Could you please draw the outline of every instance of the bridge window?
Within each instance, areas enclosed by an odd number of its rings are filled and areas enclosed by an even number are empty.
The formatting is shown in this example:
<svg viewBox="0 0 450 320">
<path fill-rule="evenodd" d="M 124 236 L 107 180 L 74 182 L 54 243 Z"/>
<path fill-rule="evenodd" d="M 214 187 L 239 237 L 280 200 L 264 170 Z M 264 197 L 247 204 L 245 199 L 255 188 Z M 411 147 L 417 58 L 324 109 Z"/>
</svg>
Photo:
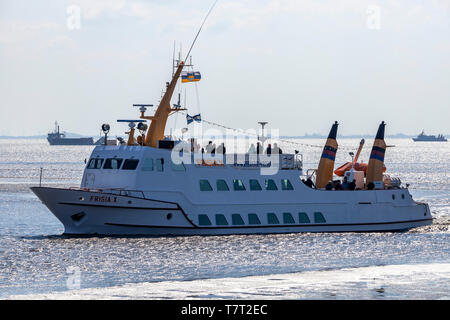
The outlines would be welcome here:
<svg viewBox="0 0 450 320">
<path fill-rule="evenodd" d="M 252 214 L 248 214 L 249 224 L 253 225 L 257 224 L 261 224 L 261 223 L 257 215 L 258 214 L 250 213 Z"/>
<path fill-rule="evenodd" d="M 213 190 L 208 180 L 201 180 L 199 181 L 200 185 L 200 191 L 213 191 Z"/>
<path fill-rule="evenodd" d="M 104 163 L 103 169 L 119 169 L 122 163 L 123 159 L 111 158 L 110 159 L 106 159 L 105 164 Z"/>
<path fill-rule="evenodd" d="M 88 169 L 100 169 L 102 166 L 103 160 L 105 159 L 95 158 L 90 160 L 88 165 L 87 168 Z"/>
<path fill-rule="evenodd" d="M 279 222 L 278 218 L 275 213 L 269 213 L 267 214 L 268 224 L 279 224 Z"/>
<path fill-rule="evenodd" d="M 295 222 L 291 214 L 286 212 L 284 213 L 283 214 L 283 223 L 286 224 L 294 224 Z"/>
<path fill-rule="evenodd" d="M 217 214 L 215 215 L 216 221 L 216 225 L 228 225 L 228 223 L 224 215 L 222 214 Z"/>
<path fill-rule="evenodd" d="M 233 186 L 235 191 L 242 191 L 246 190 L 244 185 L 242 181 L 238 179 L 234 179 L 233 182 Z"/>
<path fill-rule="evenodd" d="M 142 167 L 142 171 L 153 171 L 154 169 L 153 163 L 153 159 L 149 158 L 147 158 L 143 160 Z"/>
<path fill-rule="evenodd" d="M 282 179 L 281 182 L 282 190 L 294 190 L 294 189 L 292 185 L 288 179 Z"/>
<path fill-rule="evenodd" d="M 138 159 L 126 159 L 122 168 L 122 170 L 135 170 L 137 168 L 139 161 Z"/>
<path fill-rule="evenodd" d="M 217 191 L 229 191 L 229 188 L 225 180 L 220 179 L 216 181 Z"/>
<path fill-rule="evenodd" d="M 266 190 L 278 190 L 278 189 L 275 183 L 272 179 L 267 179 L 266 178 L 265 183 Z"/>
<path fill-rule="evenodd" d="M 208 216 L 204 214 L 200 214 L 198 217 L 199 221 L 199 225 L 205 225 L 210 226 L 211 224 L 211 222 Z"/>
<path fill-rule="evenodd" d="M 232 214 L 232 224 L 235 225 L 244 225 L 244 222 L 242 218 L 239 214 Z"/>
<path fill-rule="evenodd" d="M 262 189 L 258 181 L 259 180 L 251 179 L 249 180 L 250 186 L 250 190 L 255 191 L 261 191 Z"/>
<path fill-rule="evenodd" d="M 303 212 L 300 212 L 299 215 L 299 223 L 310 223 L 310 220 L 307 214 Z"/>
<path fill-rule="evenodd" d="M 321 212 L 314 212 L 314 222 L 317 223 L 326 223 L 326 221 L 324 217 Z"/>
</svg>

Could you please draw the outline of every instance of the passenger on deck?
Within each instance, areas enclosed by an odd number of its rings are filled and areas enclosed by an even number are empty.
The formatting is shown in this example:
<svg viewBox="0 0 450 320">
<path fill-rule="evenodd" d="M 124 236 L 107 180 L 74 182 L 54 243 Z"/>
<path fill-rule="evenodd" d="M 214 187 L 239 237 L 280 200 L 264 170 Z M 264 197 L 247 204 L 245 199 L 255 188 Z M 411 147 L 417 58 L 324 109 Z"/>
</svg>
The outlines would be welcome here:
<svg viewBox="0 0 450 320">
<path fill-rule="evenodd" d="M 217 147 L 216 152 L 218 154 L 224 154 L 226 153 L 226 149 L 224 145 L 224 143 L 222 143 Z"/>
<path fill-rule="evenodd" d="M 208 145 L 206 147 L 206 152 L 209 153 L 215 153 L 215 148 L 216 148 L 215 144 L 212 143 L 212 141 L 209 141 Z"/>
<path fill-rule="evenodd" d="M 375 187 L 374 183 L 373 182 L 369 182 L 367 185 L 367 189 L 369 190 L 373 190 Z"/>
<path fill-rule="evenodd" d="M 343 179 L 342 186 L 343 190 L 347 190 L 349 185 L 348 181 L 346 176 L 345 175 Z"/>
<path fill-rule="evenodd" d="M 308 177 L 305 183 L 308 187 L 313 188 L 314 186 L 314 184 L 311 178 L 309 177 Z"/>
<path fill-rule="evenodd" d="M 256 153 L 256 149 L 254 144 L 251 144 L 251 145 L 248 151 L 249 154 L 254 154 Z"/>
<path fill-rule="evenodd" d="M 274 143 L 274 145 L 272 149 L 272 153 L 277 154 L 282 154 L 282 150 L 278 147 L 277 143 Z"/>
<path fill-rule="evenodd" d="M 266 153 L 267 155 L 271 155 L 272 151 L 271 143 L 270 145 L 269 143 L 266 149 Z"/>
<path fill-rule="evenodd" d="M 348 189 L 353 191 L 354 190 L 356 189 L 356 180 L 354 179 L 353 181 L 349 183 L 348 188 Z"/>
<path fill-rule="evenodd" d="M 261 153 L 262 149 L 262 147 L 260 143 L 258 141 L 256 148 L 256 153 L 259 155 Z"/>
<path fill-rule="evenodd" d="M 334 186 L 332 181 L 329 181 L 325 187 L 325 189 L 329 191 L 330 191 L 331 189 L 332 191 Z"/>
<path fill-rule="evenodd" d="M 343 188 L 341 184 L 340 180 L 337 180 L 334 184 L 334 189 L 337 190 L 343 190 Z"/>
</svg>

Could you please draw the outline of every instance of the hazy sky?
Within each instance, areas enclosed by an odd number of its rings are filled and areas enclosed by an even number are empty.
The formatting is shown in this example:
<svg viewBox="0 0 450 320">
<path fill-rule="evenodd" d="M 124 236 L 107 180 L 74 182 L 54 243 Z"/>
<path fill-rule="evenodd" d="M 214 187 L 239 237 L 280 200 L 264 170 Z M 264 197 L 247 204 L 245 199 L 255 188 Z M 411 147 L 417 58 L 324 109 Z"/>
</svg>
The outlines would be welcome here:
<svg viewBox="0 0 450 320">
<path fill-rule="evenodd" d="M 387 122 L 387 134 L 402 133 L 415 134 L 424 129 L 430 133 L 450 133 L 450 0 L 370 0 L 303 0 L 220 0 L 206 24 L 192 53 L 196 69 L 202 72 L 202 81 L 198 83 L 200 110 L 193 99 L 188 98 L 191 114 L 200 111 L 204 119 L 237 128 L 256 128 L 256 121 L 267 121 L 283 135 L 302 135 L 307 132 L 327 133 L 333 121 L 339 120 L 341 134 L 375 133 L 381 119 Z M 125 129 L 124 125 L 115 123 L 116 119 L 138 117 L 137 110 L 130 107 L 134 103 L 157 103 L 165 83 L 171 75 L 171 61 L 174 41 L 181 43 L 185 53 L 212 1 L 200 0 L 70 0 L 0 0 L 0 135 L 23 135 L 44 134 L 53 128 L 54 121 L 58 120 L 64 130 L 89 135 L 98 134 L 101 123 L 108 122 L 113 126 L 112 133 L 120 134 Z M 185 126 L 185 120 L 180 115 L 176 123 Z M 76 15 L 78 8 L 80 12 L 79 25 Z"/>
</svg>

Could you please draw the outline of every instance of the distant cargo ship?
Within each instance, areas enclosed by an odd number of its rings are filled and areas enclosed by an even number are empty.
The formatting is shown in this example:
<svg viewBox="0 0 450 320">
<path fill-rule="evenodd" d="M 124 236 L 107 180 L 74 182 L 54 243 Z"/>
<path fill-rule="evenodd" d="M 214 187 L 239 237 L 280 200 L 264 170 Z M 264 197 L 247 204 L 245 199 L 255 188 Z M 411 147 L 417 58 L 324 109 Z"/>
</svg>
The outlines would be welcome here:
<svg viewBox="0 0 450 320">
<path fill-rule="evenodd" d="M 55 128 L 54 132 L 48 133 L 47 139 L 50 145 L 94 145 L 94 141 L 92 137 L 70 138 L 66 138 L 65 133 L 60 132 L 59 126 L 57 122 L 55 122 Z"/>
<path fill-rule="evenodd" d="M 433 135 L 426 135 L 423 130 L 417 137 L 416 137 L 412 139 L 416 142 L 445 142 L 448 140 L 441 134 L 440 133 L 437 137 Z"/>
</svg>

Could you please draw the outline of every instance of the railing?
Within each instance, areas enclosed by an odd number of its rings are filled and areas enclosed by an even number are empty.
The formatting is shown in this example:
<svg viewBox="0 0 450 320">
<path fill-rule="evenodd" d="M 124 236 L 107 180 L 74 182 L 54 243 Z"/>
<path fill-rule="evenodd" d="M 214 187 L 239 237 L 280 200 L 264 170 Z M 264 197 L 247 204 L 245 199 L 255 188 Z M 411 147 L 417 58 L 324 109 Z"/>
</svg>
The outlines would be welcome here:
<svg viewBox="0 0 450 320">
<path fill-rule="evenodd" d="M 270 155 L 262 154 L 226 154 L 194 153 L 190 153 L 183 155 L 180 151 L 180 160 L 186 164 L 190 163 L 200 167 L 217 167 L 229 165 L 241 168 L 256 168 L 269 167 L 273 165 L 278 166 L 283 170 L 303 170 L 303 158 L 301 154 L 274 154 Z"/>
</svg>

